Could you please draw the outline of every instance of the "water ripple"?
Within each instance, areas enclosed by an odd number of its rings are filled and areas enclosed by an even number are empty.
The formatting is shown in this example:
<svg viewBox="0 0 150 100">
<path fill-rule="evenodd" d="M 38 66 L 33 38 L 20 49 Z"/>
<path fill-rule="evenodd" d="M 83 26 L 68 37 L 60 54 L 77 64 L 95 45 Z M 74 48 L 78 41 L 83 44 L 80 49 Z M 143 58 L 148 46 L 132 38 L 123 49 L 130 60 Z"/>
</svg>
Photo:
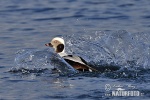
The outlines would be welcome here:
<svg viewBox="0 0 150 100">
<path fill-rule="evenodd" d="M 0 12 L 13 12 L 11 13 L 16 12 L 30 12 L 37 13 L 51 11 L 56 9 L 54 8 L 20 8 L 18 9 L 12 9 L 4 10 L 0 10 Z"/>
</svg>

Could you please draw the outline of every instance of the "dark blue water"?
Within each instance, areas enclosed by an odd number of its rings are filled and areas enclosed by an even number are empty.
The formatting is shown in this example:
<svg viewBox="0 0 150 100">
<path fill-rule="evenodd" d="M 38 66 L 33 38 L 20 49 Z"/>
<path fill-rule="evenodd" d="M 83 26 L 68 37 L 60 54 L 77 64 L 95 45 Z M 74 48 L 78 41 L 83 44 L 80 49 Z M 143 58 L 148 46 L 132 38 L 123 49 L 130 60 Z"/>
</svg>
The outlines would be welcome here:
<svg viewBox="0 0 150 100">
<path fill-rule="evenodd" d="M 150 19 L 150 0 L 144 0 L 90 0 L 47 0 L 1 0 L 0 3 L 0 46 L 0 99 L 3 100 L 75 100 L 104 100 L 108 99 L 115 100 L 125 99 L 132 100 L 149 100 L 150 96 Z M 68 67 L 59 56 L 55 54 L 53 50 L 44 46 L 44 44 L 48 42 L 55 36 L 59 36 L 64 38 L 66 42 L 66 50 L 68 53 L 82 56 L 88 63 L 90 65 L 99 69 L 105 69 L 98 73 L 73 73 L 75 72 L 62 69 L 62 74 L 54 73 L 50 70 L 54 67 Z M 123 91 L 138 91 L 139 95 L 129 96 L 118 96 L 111 93 L 120 88 L 125 90 Z"/>
</svg>

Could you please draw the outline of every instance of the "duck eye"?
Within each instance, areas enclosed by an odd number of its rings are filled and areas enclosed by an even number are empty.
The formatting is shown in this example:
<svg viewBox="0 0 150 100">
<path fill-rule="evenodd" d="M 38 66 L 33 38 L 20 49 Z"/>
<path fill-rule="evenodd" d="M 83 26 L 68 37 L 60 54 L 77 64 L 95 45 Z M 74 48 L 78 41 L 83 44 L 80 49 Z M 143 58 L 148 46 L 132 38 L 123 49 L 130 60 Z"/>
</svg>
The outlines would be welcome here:
<svg viewBox="0 0 150 100">
<path fill-rule="evenodd" d="M 54 43 L 58 43 L 57 39 L 56 41 L 55 39 Z"/>
</svg>

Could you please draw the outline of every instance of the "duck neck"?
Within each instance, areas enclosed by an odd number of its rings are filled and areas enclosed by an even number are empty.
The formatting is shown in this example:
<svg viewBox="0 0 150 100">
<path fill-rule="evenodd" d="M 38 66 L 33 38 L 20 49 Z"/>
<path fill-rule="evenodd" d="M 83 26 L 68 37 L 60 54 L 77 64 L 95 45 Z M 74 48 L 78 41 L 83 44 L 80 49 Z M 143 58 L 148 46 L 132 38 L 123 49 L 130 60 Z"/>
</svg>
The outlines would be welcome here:
<svg viewBox="0 0 150 100">
<path fill-rule="evenodd" d="M 68 55 L 67 54 L 64 49 L 63 51 L 58 53 L 61 57 Z"/>
</svg>

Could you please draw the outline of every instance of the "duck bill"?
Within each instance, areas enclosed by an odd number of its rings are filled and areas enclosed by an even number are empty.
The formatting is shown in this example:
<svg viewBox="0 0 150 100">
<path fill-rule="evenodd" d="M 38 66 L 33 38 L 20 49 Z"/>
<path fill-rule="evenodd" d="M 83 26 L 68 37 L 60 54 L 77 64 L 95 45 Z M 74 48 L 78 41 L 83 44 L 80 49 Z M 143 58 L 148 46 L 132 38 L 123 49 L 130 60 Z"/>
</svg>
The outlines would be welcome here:
<svg viewBox="0 0 150 100">
<path fill-rule="evenodd" d="M 50 43 L 46 43 L 48 44 L 45 44 L 45 46 L 52 47 L 54 46 Z"/>
</svg>

